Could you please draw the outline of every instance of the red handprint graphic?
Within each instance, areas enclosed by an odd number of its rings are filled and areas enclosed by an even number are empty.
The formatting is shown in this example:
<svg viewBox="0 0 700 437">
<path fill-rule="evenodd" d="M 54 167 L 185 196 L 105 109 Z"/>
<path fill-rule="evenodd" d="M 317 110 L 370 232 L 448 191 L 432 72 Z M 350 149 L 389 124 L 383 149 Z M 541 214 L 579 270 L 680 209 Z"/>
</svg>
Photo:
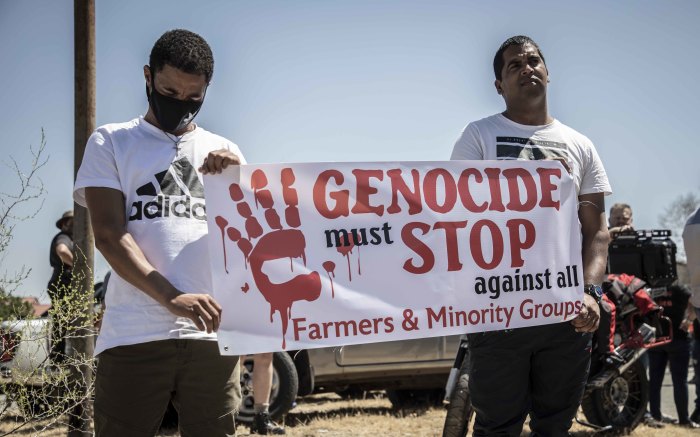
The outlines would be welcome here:
<svg viewBox="0 0 700 437">
<path fill-rule="evenodd" d="M 348 276 L 350 281 L 352 281 L 352 276 L 350 262 L 350 255 L 355 247 L 357 248 L 358 260 L 358 274 L 361 275 L 360 247 L 362 241 L 362 237 L 358 235 L 354 232 L 351 232 L 345 240 L 345 236 L 341 237 L 343 244 L 336 249 L 341 255 L 347 259 L 348 271 Z"/>
<path fill-rule="evenodd" d="M 352 252 L 354 247 L 357 247 L 358 257 L 358 274 L 361 275 L 360 246 L 358 245 L 362 242 L 362 238 L 353 233 L 346 236 L 344 235 L 340 237 L 341 242 L 342 244 L 336 248 L 337 252 L 347 259 L 348 269 L 348 275 L 349 281 L 352 281 L 352 276 L 350 262 L 350 255 Z M 332 298 L 334 298 L 334 288 L 333 279 L 335 276 L 335 270 L 336 264 L 331 260 L 323 262 L 322 266 L 326 271 L 330 281 L 332 293 Z"/>
<path fill-rule="evenodd" d="M 245 220 L 245 230 L 247 237 L 243 236 L 239 230 L 233 227 L 228 227 L 228 221 L 219 215 L 214 219 L 221 232 L 224 255 L 224 262 L 226 265 L 226 248 L 225 235 L 235 243 L 244 256 L 246 269 L 249 262 L 255 284 L 270 306 L 270 322 L 272 322 L 274 313 L 278 311 L 282 324 L 283 343 L 281 347 L 286 348 L 286 333 L 293 303 L 300 300 L 313 301 L 320 296 L 322 285 L 318 272 L 298 275 L 285 283 L 273 283 L 263 271 L 263 266 L 266 262 L 289 257 L 291 263 L 293 258 L 301 258 L 306 266 L 306 241 L 302 232 L 297 228 L 301 225 L 299 214 L 297 192 L 292 186 L 296 178 L 291 168 L 286 168 L 281 171 L 282 196 L 286 206 L 284 213 L 287 229 L 283 228 L 280 217 L 275 209 L 271 192 L 267 189 L 268 181 L 263 170 L 255 170 L 251 176 L 251 188 L 253 189 L 256 211 L 260 205 L 264 210 L 265 223 L 269 229 L 266 233 L 259 221 L 254 215 L 238 184 L 231 184 L 229 188 L 230 197 L 236 204 L 237 213 Z M 249 287 L 247 283 L 241 289 L 246 293 Z"/>
</svg>

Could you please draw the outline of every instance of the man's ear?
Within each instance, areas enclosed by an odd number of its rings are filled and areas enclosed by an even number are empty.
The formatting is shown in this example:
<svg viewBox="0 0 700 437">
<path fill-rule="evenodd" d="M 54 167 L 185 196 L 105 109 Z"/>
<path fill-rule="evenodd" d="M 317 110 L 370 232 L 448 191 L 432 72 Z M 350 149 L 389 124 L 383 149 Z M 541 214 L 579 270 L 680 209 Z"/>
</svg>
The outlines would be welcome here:
<svg viewBox="0 0 700 437">
<path fill-rule="evenodd" d="M 150 68 L 148 65 L 144 65 L 143 70 L 144 74 L 144 78 L 146 82 L 146 84 L 150 89 L 151 79 L 151 73 Z"/>
<path fill-rule="evenodd" d="M 498 94 L 501 95 L 502 95 L 501 81 L 497 79 L 494 81 L 494 85 Z"/>
</svg>

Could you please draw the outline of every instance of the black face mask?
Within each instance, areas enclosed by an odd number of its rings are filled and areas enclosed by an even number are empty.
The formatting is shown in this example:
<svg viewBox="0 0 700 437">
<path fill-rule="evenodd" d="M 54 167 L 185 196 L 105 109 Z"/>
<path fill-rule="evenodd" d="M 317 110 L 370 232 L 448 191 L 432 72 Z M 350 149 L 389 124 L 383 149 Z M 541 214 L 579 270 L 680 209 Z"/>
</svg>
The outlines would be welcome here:
<svg viewBox="0 0 700 437">
<path fill-rule="evenodd" d="M 197 115 L 204 101 L 204 96 L 200 101 L 188 100 L 181 100 L 160 94 L 156 89 L 154 85 L 155 77 L 153 70 L 151 70 L 151 90 L 149 95 L 148 85 L 146 88 L 148 100 L 155 117 L 163 130 L 170 132 L 175 132 L 185 128 Z"/>
</svg>

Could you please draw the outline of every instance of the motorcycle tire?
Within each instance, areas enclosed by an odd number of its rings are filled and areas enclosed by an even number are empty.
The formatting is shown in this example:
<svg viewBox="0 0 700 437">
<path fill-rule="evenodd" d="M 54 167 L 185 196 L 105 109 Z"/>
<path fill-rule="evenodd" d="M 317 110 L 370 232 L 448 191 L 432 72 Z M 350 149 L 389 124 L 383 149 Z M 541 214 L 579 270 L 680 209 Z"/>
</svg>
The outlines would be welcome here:
<svg viewBox="0 0 700 437">
<path fill-rule="evenodd" d="M 467 371 L 466 359 L 461 368 L 457 382 L 450 398 L 442 434 L 443 437 L 466 437 L 469 430 L 469 423 L 473 414 L 473 410 L 468 386 L 469 378 Z"/>
<path fill-rule="evenodd" d="M 640 360 L 634 363 L 621 375 L 613 378 L 601 388 L 587 392 L 582 401 L 582 409 L 588 421 L 595 425 L 606 426 L 610 425 L 616 430 L 631 431 L 638 426 L 643 419 L 649 398 L 649 387 L 646 372 Z"/>
</svg>

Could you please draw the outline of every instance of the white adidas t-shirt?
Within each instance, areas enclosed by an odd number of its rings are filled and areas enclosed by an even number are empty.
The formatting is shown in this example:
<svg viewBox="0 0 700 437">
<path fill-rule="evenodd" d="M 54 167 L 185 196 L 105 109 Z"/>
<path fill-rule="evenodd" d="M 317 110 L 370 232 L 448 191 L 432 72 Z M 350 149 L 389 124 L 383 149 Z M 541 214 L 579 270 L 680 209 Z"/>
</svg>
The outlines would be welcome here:
<svg viewBox="0 0 700 437">
<path fill-rule="evenodd" d="M 118 190 L 124 193 L 127 229 L 152 265 L 179 290 L 190 293 L 212 293 L 212 287 L 208 252 L 206 215 L 201 177 L 197 170 L 210 151 L 225 148 L 230 150 L 244 162 L 244 158 L 237 146 L 224 138 L 198 127 L 184 136 L 176 149 L 175 143 L 162 131 L 140 117 L 128 122 L 101 126 L 90 136 L 74 188 L 74 199 L 78 204 L 86 206 L 84 192 L 86 187 L 105 187 Z M 173 338 L 217 339 L 215 335 L 201 331 L 187 318 L 177 317 L 150 297 L 114 273 L 110 278 L 106 295 L 106 309 L 96 347 L 95 354 L 112 347 Z"/>
<path fill-rule="evenodd" d="M 578 195 L 597 193 L 611 194 L 611 188 L 605 170 L 592 142 L 585 136 L 556 120 L 548 124 L 539 126 L 523 125 L 512 121 L 501 114 L 497 114 L 474 122 L 467 125 L 455 145 L 451 156 L 451 160 L 511 160 L 518 159 L 525 160 L 563 158 L 567 161 L 572 171 Z"/>
</svg>

